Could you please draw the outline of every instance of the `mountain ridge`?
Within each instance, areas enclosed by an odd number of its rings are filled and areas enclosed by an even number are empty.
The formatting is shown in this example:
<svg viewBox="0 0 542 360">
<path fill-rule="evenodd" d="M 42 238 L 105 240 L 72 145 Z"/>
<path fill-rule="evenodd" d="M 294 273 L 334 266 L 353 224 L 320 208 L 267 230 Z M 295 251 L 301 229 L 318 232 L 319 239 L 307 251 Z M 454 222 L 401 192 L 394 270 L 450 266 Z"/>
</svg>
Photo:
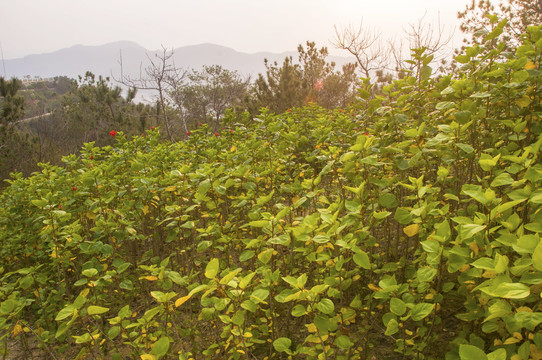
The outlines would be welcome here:
<svg viewBox="0 0 542 360">
<path fill-rule="evenodd" d="M 70 47 L 59 49 L 48 53 L 32 54 L 20 58 L 4 59 L 5 77 L 10 78 L 41 77 L 46 78 L 58 76 L 66 76 L 73 78 L 84 75 L 86 71 L 90 71 L 97 75 L 120 78 L 121 69 L 120 62 L 122 57 L 122 71 L 124 76 L 138 77 L 142 69 L 149 65 L 148 57 L 161 54 L 164 49 L 148 50 L 134 41 L 122 40 L 100 45 L 87 45 L 77 44 Z M 287 55 L 297 58 L 297 51 L 291 51 L 279 53 L 265 52 L 249 53 L 241 52 L 225 46 L 211 43 L 202 43 L 173 48 L 173 60 L 178 67 L 186 69 L 198 69 L 205 65 L 220 65 L 229 70 L 234 70 L 245 76 L 254 76 L 265 71 L 264 58 L 268 59 L 270 63 L 276 62 L 281 63 Z M 353 58 L 338 56 L 331 56 L 327 59 L 336 63 L 338 67 L 349 62 L 353 62 Z"/>
</svg>

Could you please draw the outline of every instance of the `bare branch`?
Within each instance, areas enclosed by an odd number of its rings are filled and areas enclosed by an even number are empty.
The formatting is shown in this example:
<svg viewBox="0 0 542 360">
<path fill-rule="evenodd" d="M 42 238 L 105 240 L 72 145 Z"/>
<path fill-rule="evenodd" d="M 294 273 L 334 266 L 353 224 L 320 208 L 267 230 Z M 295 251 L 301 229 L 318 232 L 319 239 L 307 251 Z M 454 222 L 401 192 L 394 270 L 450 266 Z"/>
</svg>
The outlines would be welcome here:
<svg viewBox="0 0 542 360">
<path fill-rule="evenodd" d="M 380 38 L 381 34 L 373 32 L 364 28 L 362 22 L 357 29 L 350 25 L 341 31 L 335 26 L 336 41 L 333 44 L 336 48 L 346 50 L 355 57 L 358 64 L 364 77 L 369 78 L 372 72 L 376 70 L 380 70 L 386 67 L 389 50 L 383 46 Z"/>
</svg>

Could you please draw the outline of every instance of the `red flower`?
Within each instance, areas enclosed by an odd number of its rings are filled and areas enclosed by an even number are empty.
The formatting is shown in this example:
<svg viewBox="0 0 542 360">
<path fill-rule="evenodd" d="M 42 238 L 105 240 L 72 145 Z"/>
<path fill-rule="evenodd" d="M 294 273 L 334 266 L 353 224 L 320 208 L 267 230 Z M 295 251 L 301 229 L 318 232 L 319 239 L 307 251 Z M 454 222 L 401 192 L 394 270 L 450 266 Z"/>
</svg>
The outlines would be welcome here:
<svg viewBox="0 0 542 360">
<path fill-rule="evenodd" d="M 112 137 L 116 137 L 114 136 L 118 133 L 114 130 L 113 130 L 109 132 L 109 135 Z"/>
<path fill-rule="evenodd" d="M 358 130 L 357 126 L 356 128 L 354 128 L 355 131 L 359 131 Z"/>
<path fill-rule="evenodd" d="M 64 208 L 62 207 L 64 206 L 60 205 L 57 207 L 61 210 Z"/>
<path fill-rule="evenodd" d="M 234 133 L 234 132 L 233 128 L 231 131 L 230 129 L 230 134 Z"/>
<path fill-rule="evenodd" d="M 152 130 L 155 130 L 155 127 L 153 126 L 152 125 L 150 129 Z"/>
<path fill-rule="evenodd" d="M 191 134 L 190 130 L 189 132 L 188 130 L 186 133 L 187 136 L 190 136 Z"/>
<path fill-rule="evenodd" d="M 218 132 L 215 132 L 214 134 L 217 138 L 220 134 Z"/>
<path fill-rule="evenodd" d="M 94 158 L 92 154 L 90 157 L 90 160 L 93 160 Z"/>
<path fill-rule="evenodd" d="M 292 110 L 288 109 L 285 111 L 289 113 L 289 112 Z"/>
<path fill-rule="evenodd" d="M 76 191 L 77 189 L 74 185 L 72 188 L 73 191 Z"/>
<path fill-rule="evenodd" d="M 324 81 L 321 79 L 317 79 L 314 84 L 314 89 L 317 91 L 319 91 L 323 89 L 324 85 Z"/>
<path fill-rule="evenodd" d="M 369 134 L 370 133 L 366 131 L 366 133 L 365 131 L 363 135 L 368 136 Z"/>
<path fill-rule="evenodd" d="M 341 109 L 338 111 L 341 113 L 344 111 Z"/>
</svg>

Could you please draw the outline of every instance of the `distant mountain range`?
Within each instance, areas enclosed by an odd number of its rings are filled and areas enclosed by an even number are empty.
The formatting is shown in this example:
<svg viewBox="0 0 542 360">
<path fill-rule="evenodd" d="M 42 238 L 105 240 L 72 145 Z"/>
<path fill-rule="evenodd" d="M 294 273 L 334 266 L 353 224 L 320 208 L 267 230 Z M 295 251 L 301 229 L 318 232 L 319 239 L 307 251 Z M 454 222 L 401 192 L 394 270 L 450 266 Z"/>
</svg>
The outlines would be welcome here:
<svg viewBox="0 0 542 360">
<path fill-rule="evenodd" d="M 90 71 L 97 75 L 119 78 L 121 74 L 120 60 L 122 56 L 123 74 L 134 78 L 139 76 L 149 64 L 149 57 L 155 60 L 155 54 L 161 54 L 163 50 L 155 51 L 149 51 L 135 42 L 125 41 L 120 41 L 98 46 L 89 46 L 79 45 L 44 54 L 29 55 L 22 58 L 4 60 L 4 67 L 0 67 L 0 75 L 8 78 L 15 77 L 22 79 L 26 77 L 40 77 L 45 78 L 59 76 L 67 76 L 74 79 Z M 201 45 L 186 46 L 173 49 L 175 66 L 185 69 L 199 69 L 204 65 L 220 65 L 229 70 L 237 70 L 241 75 L 255 77 L 259 73 L 265 73 L 264 59 L 281 64 L 286 56 L 292 56 L 296 61 L 298 52 L 271 53 L 265 52 L 251 54 L 239 52 L 230 48 L 213 44 L 199 44 Z M 336 62 L 339 67 L 348 62 L 353 62 L 353 58 L 330 56 L 328 60 Z"/>
</svg>

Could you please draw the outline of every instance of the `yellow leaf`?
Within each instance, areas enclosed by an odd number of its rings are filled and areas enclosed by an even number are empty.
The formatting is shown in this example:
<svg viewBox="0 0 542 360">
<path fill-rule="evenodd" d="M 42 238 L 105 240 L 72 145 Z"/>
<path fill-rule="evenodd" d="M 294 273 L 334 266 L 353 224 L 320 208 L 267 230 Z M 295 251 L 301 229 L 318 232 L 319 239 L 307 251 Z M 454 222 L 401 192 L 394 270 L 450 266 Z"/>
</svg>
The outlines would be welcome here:
<svg viewBox="0 0 542 360">
<path fill-rule="evenodd" d="M 459 270 L 459 272 L 464 272 L 470 269 L 470 265 L 468 264 L 466 264 L 462 266 Z"/>
<path fill-rule="evenodd" d="M 309 333 L 313 333 L 317 332 L 317 329 L 314 323 L 311 323 L 307 325 L 306 326 Z"/>
<path fill-rule="evenodd" d="M 144 354 L 140 356 L 141 360 L 154 360 L 157 358 L 154 355 L 150 354 Z"/>
<path fill-rule="evenodd" d="M 96 218 L 96 214 L 92 212 L 88 211 L 87 213 L 86 211 L 86 217 L 91 220 L 95 219 Z"/>
<path fill-rule="evenodd" d="M 417 224 L 413 224 L 408 226 L 403 229 L 404 233 L 409 237 L 412 237 L 418 233 L 419 229 L 419 225 Z"/>
<path fill-rule="evenodd" d="M 515 100 L 516 104 L 520 107 L 526 107 L 530 105 L 532 100 L 531 99 L 529 96 L 525 95 L 522 96 L 522 97 Z"/>
<path fill-rule="evenodd" d="M 381 288 L 371 283 L 371 284 L 368 285 L 368 288 L 373 291 L 378 291 L 382 290 Z"/>
<path fill-rule="evenodd" d="M 523 359 L 520 355 L 516 354 L 514 355 L 509 359 L 514 360 L 521 360 Z"/>
<path fill-rule="evenodd" d="M 528 70 L 531 69 L 535 69 L 536 67 L 536 66 L 532 61 L 528 61 L 524 68 Z"/>
<path fill-rule="evenodd" d="M 176 190 L 178 188 L 175 186 L 170 186 L 164 189 L 166 190 L 164 191 L 168 192 L 172 192 Z"/>
<path fill-rule="evenodd" d="M 516 311 L 516 312 L 520 313 L 518 312 L 527 312 L 531 313 L 534 311 L 530 308 L 525 306 L 520 306 L 522 307 L 518 307 Z"/>
<path fill-rule="evenodd" d="M 473 252 L 474 250 L 474 252 L 477 257 L 479 250 L 479 248 L 476 242 L 471 242 L 469 246 L 469 247 Z"/>
<path fill-rule="evenodd" d="M 145 205 L 142 210 L 144 215 L 148 214 L 149 210 L 149 206 L 147 205 Z"/>
<path fill-rule="evenodd" d="M 405 333 L 410 336 L 414 335 L 413 334 L 413 332 L 407 329 L 405 329 Z"/>
<path fill-rule="evenodd" d="M 90 289 L 86 288 L 80 292 L 80 296 L 84 298 L 86 298 L 88 295 L 90 291 Z"/>
<path fill-rule="evenodd" d="M 159 279 L 155 276 L 147 276 L 143 277 L 143 278 L 149 281 L 155 281 Z"/>
<path fill-rule="evenodd" d="M 513 335 L 513 337 L 518 339 L 519 340 L 523 340 L 523 338 L 522 334 L 518 332 L 514 332 Z"/>
<path fill-rule="evenodd" d="M 495 271 L 491 270 L 486 270 L 482 275 L 483 278 L 495 278 L 497 274 L 496 273 Z"/>
<path fill-rule="evenodd" d="M 16 324 L 13 329 L 12 332 L 13 336 L 17 336 L 19 333 L 23 331 L 22 327 L 20 326 L 22 325 Z"/>
<path fill-rule="evenodd" d="M 232 152 L 236 151 L 237 147 L 236 149 L 236 146 L 232 146 L 230 150 L 230 152 Z"/>
<path fill-rule="evenodd" d="M 534 360 L 542 360 L 542 349 L 541 349 L 535 344 L 531 344 L 530 347 L 530 358 Z"/>
<path fill-rule="evenodd" d="M 505 339 L 504 345 L 507 345 L 516 343 L 520 341 L 520 340 L 514 337 L 511 337 L 506 340 Z"/>
<path fill-rule="evenodd" d="M 189 295 L 182 297 L 176 300 L 175 303 L 175 307 L 179 307 L 192 297 L 192 295 Z"/>
</svg>

